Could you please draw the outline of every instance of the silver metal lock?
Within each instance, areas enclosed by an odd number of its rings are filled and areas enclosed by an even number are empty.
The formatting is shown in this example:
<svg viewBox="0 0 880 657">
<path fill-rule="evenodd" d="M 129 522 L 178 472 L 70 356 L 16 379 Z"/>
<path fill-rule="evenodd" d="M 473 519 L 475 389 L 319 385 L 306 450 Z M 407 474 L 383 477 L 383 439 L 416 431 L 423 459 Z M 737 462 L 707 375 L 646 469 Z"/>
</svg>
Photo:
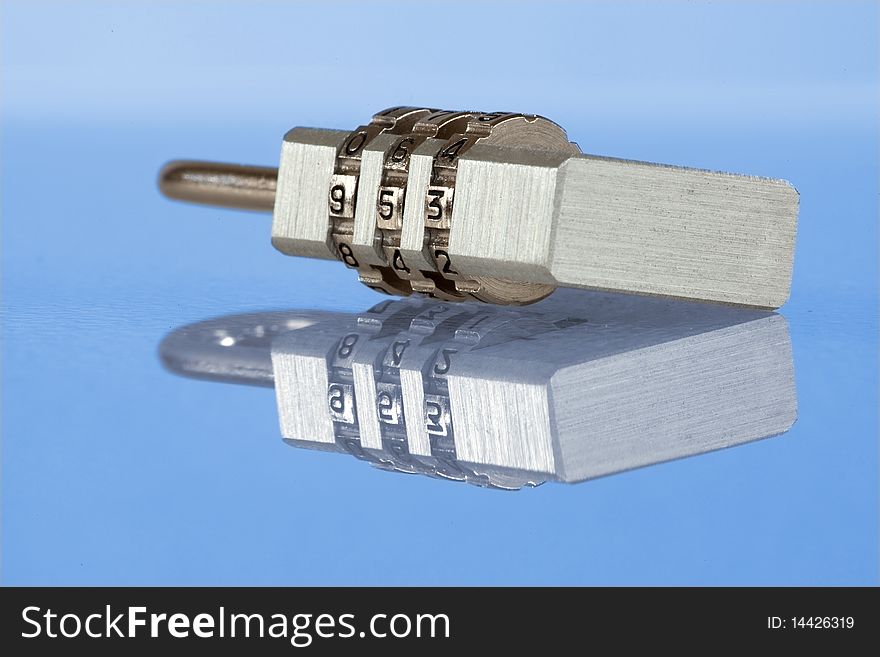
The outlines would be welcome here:
<svg viewBox="0 0 880 657">
<path fill-rule="evenodd" d="M 563 129 L 544 117 L 524 114 L 443 111 L 429 108 L 397 107 L 382 111 L 353 131 L 295 128 L 284 136 L 279 169 L 187 162 L 170 162 L 160 174 L 160 188 L 169 197 L 243 208 L 273 211 L 272 244 L 284 254 L 338 259 L 355 270 L 363 283 L 381 292 L 404 296 L 417 292 L 446 301 L 474 300 L 505 305 L 524 305 L 542 299 L 559 286 L 604 290 L 777 309 L 789 296 L 799 195 L 786 181 L 585 155 L 567 137 Z"/>
</svg>

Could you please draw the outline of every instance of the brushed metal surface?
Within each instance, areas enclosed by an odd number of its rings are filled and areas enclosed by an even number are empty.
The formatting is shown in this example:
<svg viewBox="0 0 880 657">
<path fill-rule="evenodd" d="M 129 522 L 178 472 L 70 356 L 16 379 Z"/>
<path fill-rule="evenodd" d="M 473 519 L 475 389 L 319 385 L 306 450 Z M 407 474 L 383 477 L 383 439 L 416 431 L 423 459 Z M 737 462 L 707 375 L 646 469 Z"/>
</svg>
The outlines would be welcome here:
<svg viewBox="0 0 880 657">
<path fill-rule="evenodd" d="M 324 410 L 327 402 L 326 394 L 329 384 L 326 358 L 318 355 L 299 355 L 295 358 L 287 358 L 273 357 L 276 389 L 297 390 L 297 399 L 278 404 L 279 419 L 282 435 L 289 436 L 309 436 L 309 440 L 321 443 L 334 444 L 335 438 L 331 417 L 325 412 L 302 412 L 303 408 L 319 409 Z M 301 385 L 305 381 L 311 382 L 311 385 Z"/>
<path fill-rule="evenodd" d="M 367 449 L 382 450 L 382 440 L 381 431 L 377 416 L 376 383 L 373 362 L 356 362 L 352 364 L 355 392 L 358 400 L 357 413 L 358 422 L 360 429 L 361 446 Z"/>
<path fill-rule="evenodd" d="M 528 282 L 556 283 L 549 271 L 550 241 L 555 220 L 554 207 L 557 174 L 561 165 L 570 157 L 569 153 L 477 145 L 461 158 L 456 183 L 456 201 L 453 212 L 449 251 L 456 268 L 468 276 L 492 276 Z"/>
<path fill-rule="evenodd" d="M 790 343 L 785 319 L 777 314 L 733 326 L 728 326 L 560 369 L 550 383 L 560 468 L 557 474 L 564 481 L 583 480 L 659 462 L 725 448 L 786 431 L 796 420 L 795 392 Z"/>
<path fill-rule="evenodd" d="M 419 369 L 409 369 L 403 368 L 400 373 L 409 453 L 420 456 L 431 456 L 430 440 L 425 421 L 425 404 L 424 381 L 423 375 Z"/>
<path fill-rule="evenodd" d="M 274 208 L 271 239 L 274 247 L 286 254 L 329 259 L 337 257 L 329 243 L 329 226 L 327 213 L 328 195 L 337 150 L 347 135 L 347 131 L 294 128 L 285 135 L 282 145 L 277 192 Z"/>
<path fill-rule="evenodd" d="M 308 440 L 316 442 L 319 448 L 336 448 L 336 434 L 332 417 L 328 410 L 328 392 L 332 378 L 336 380 L 332 370 L 335 363 L 327 356 L 336 352 L 341 338 L 355 329 L 354 319 L 348 314 L 335 315 L 337 332 L 329 333 L 325 331 L 306 333 L 297 330 L 279 334 L 272 342 L 269 349 L 275 376 L 276 399 L 282 436 L 298 437 L 309 436 Z M 289 390 L 291 394 L 277 395 L 278 389 Z"/>
<path fill-rule="evenodd" d="M 387 264 L 377 244 L 376 212 L 378 192 L 381 182 L 385 153 L 399 137 L 392 134 L 381 134 L 376 137 L 363 149 L 357 193 L 357 202 L 355 210 L 354 228 L 351 247 L 354 254 L 359 263 L 368 265 L 383 266 Z"/>
<path fill-rule="evenodd" d="M 799 198 L 795 189 L 784 181 L 614 159 L 583 156 L 569 159 L 563 166 L 555 216 L 550 265 L 553 276 L 560 285 L 614 290 L 772 308 L 782 307 L 789 295 Z"/>
<path fill-rule="evenodd" d="M 453 412 L 457 427 L 455 444 L 457 458 L 468 464 L 492 465 L 533 472 L 552 473 L 556 470 L 552 430 L 550 417 L 549 378 L 537 380 L 529 368 L 507 363 L 506 379 L 490 378 L 476 379 L 471 372 L 449 375 L 449 389 Z"/>
<path fill-rule="evenodd" d="M 415 199 L 425 199 L 430 185 L 433 161 L 445 141 L 438 139 L 428 139 L 413 151 L 410 160 L 407 181 L 407 196 L 414 200 L 404 205 L 404 216 L 401 234 L 400 249 L 403 257 L 412 266 L 429 272 L 433 267 L 432 261 L 424 256 L 426 224 L 424 203 L 417 203 Z"/>
</svg>

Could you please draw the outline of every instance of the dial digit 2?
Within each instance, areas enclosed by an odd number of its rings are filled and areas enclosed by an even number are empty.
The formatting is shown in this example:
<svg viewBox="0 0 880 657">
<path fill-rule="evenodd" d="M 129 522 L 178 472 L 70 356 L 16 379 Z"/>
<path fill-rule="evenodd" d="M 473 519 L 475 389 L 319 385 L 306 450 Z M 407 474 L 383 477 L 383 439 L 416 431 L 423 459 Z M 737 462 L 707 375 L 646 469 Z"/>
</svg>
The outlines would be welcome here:
<svg viewBox="0 0 880 657">
<path fill-rule="evenodd" d="M 442 375 L 446 374 L 449 370 L 451 366 L 451 356 L 457 353 L 458 350 L 445 348 L 438 354 L 439 357 L 434 366 L 433 371 L 435 374 Z"/>
<path fill-rule="evenodd" d="M 346 193 L 345 186 L 341 184 L 337 184 L 332 186 L 329 193 L 330 211 L 334 214 L 341 215 L 344 209 Z"/>
<path fill-rule="evenodd" d="M 358 262 L 354 256 L 351 248 L 348 244 L 344 243 L 340 243 L 338 247 L 339 252 L 343 261 L 346 264 L 351 267 L 358 267 Z"/>
<path fill-rule="evenodd" d="M 435 250 L 435 258 L 439 261 L 445 261 L 439 272 L 456 275 L 459 273 L 451 269 L 451 260 L 448 254 L 445 250 Z"/>
</svg>

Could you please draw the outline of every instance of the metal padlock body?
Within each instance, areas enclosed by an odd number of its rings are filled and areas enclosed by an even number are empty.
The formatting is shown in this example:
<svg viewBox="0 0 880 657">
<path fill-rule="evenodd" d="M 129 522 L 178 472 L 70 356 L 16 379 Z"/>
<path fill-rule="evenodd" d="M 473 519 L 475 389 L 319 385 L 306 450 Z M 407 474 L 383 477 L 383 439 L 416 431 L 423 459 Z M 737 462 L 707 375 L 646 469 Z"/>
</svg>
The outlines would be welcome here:
<svg viewBox="0 0 880 657">
<path fill-rule="evenodd" d="M 321 258 L 336 258 L 358 271 L 359 280 L 380 292 L 404 296 L 417 292 L 446 301 L 476 300 L 503 305 L 524 305 L 537 301 L 559 286 L 772 309 L 783 306 L 790 292 L 799 195 L 787 181 L 581 154 L 559 126 L 545 118 L 526 114 L 441 111 L 430 108 L 395 107 L 382 112 L 354 131 L 295 128 L 284 136 L 279 169 L 189 161 L 170 162 L 160 173 L 160 189 L 172 198 L 257 210 L 273 210 L 272 243 L 284 254 Z"/>
<path fill-rule="evenodd" d="M 353 217 L 348 242 L 328 230 L 326 207 L 333 199 L 335 161 L 355 132 L 296 128 L 284 136 L 271 242 L 285 254 L 340 259 L 359 270 L 363 282 L 382 291 L 406 295 L 411 289 L 446 300 L 474 299 L 504 305 L 521 305 L 535 302 L 559 286 L 618 291 L 765 308 L 778 308 L 787 298 L 790 286 L 798 202 L 797 191 L 784 181 L 583 155 L 554 122 L 530 115 L 438 112 L 421 116 L 469 117 L 464 131 L 440 140 L 416 121 L 411 133 L 381 133 L 364 146 L 356 191 L 346 203 Z"/>
</svg>

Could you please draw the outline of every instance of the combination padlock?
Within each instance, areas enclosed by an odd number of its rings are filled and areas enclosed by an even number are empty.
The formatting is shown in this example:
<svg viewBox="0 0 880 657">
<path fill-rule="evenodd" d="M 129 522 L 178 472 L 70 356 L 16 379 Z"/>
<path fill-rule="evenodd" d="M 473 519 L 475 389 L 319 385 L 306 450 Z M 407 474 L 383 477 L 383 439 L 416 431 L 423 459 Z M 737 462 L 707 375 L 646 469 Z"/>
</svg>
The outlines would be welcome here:
<svg viewBox="0 0 880 657">
<path fill-rule="evenodd" d="M 361 281 L 377 291 L 403 296 L 420 293 L 446 301 L 476 300 L 503 305 L 524 305 L 544 298 L 558 286 L 604 290 L 766 308 L 779 308 L 789 295 L 798 208 L 798 192 L 786 181 L 585 155 L 560 126 L 545 118 L 529 114 L 443 111 L 429 108 L 397 107 L 382 111 L 353 131 L 295 128 L 284 136 L 279 169 L 185 161 L 168 163 L 160 175 L 160 187 L 168 197 L 246 209 L 273 210 L 272 244 L 284 254 L 338 259 L 357 271 Z"/>
</svg>

